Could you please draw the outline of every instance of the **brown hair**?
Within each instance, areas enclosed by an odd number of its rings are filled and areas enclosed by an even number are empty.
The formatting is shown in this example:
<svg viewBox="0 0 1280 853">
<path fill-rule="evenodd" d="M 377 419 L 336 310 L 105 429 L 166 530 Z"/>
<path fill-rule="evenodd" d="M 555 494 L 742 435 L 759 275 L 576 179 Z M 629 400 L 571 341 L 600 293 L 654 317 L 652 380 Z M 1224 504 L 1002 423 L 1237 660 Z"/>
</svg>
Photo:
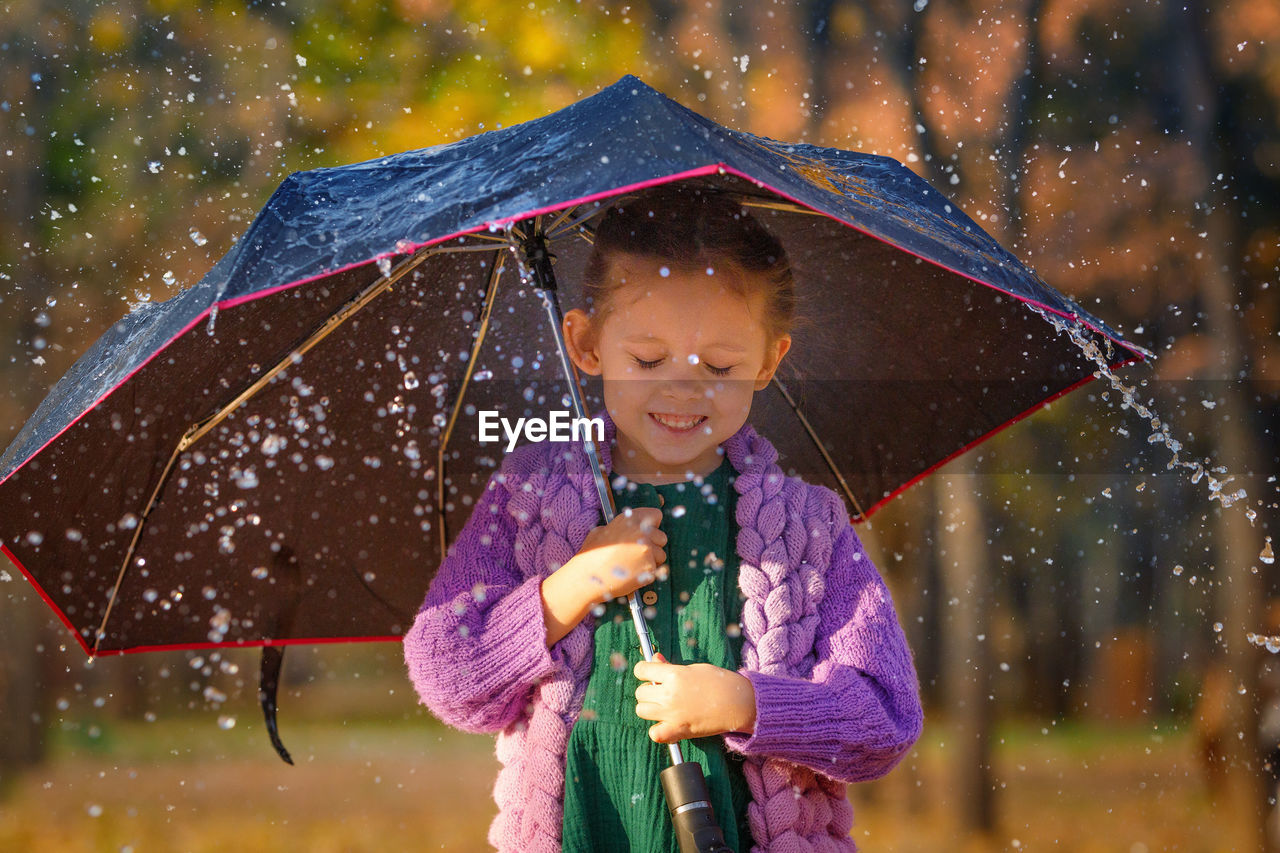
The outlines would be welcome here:
<svg viewBox="0 0 1280 853">
<path fill-rule="evenodd" d="M 766 296 L 764 326 L 770 343 L 790 331 L 795 318 L 796 304 L 794 281 L 787 255 L 779 240 L 767 231 L 741 204 L 723 191 L 686 183 L 659 186 L 620 201 L 607 211 L 595 231 L 594 246 L 583 273 L 583 292 L 587 301 L 592 332 L 596 334 L 609 311 L 616 286 L 609 278 L 610 260 L 618 252 L 657 258 L 685 268 L 726 266 L 748 275 L 726 277 L 727 283 L 744 296 L 761 291 Z"/>
</svg>

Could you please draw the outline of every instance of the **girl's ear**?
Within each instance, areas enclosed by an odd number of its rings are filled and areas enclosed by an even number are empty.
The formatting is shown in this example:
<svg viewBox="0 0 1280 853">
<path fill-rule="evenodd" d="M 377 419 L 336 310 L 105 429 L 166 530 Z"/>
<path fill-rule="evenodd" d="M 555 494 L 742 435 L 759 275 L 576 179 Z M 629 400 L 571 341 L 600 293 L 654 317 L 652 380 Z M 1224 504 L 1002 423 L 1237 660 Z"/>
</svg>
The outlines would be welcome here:
<svg viewBox="0 0 1280 853">
<path fill-rule="evenodd" d="M 770 346 L 766 347 L 765 359 L 754 385 L 754 390 L 758 391 L 764 389 L 772 379 L 783 357 L 790 347 L 791 343 L 791 338 L 789 334 L 783 334 Z"/>
<path fill-rule="evenodd" d="M 567 350 L 571 360 L 579 370 L 591 375 L 601 375 L 602 369 L 599 354 L 596 348 L 598 344 L 591 333 L 588 315 L 580 309 L 574 308 L 564 315 L 562 329 Z"/>
</svg>

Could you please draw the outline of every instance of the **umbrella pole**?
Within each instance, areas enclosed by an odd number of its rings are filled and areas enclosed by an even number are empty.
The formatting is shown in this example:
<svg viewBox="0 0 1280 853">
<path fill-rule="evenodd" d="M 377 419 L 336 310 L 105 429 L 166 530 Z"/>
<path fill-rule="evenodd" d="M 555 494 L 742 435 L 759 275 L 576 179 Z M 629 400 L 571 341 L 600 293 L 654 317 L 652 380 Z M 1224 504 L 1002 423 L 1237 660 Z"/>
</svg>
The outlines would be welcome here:
<svg viewBox="0 0 1280 853">
<path fill-rule="evenodd" d="M 701 764 L 685 761 L 679 743 L 668 744 L 672 765 L 659 774 L 681 853 L 733 853 L 725 843 L 710 801 Z M 563 320 L 550 253 L 538 220 L 527 220 L 520 225 L 524 235 L 519 254 L 521 273 L 541 294 L 564 373 L 568 382 L 571 404 L 575 419 L 587 419 L 576 370 L 569 357 L 563 336 Z M 616 516 L 613 499 L 590 429 L 586 429 L 583 442 L 592 468 L 606 524 Z M 652 662 L 655 658 L 650 633 L 643 612 L 638 592 L 634 591 L 628 596 L 629 607 L 645 660 Z"/>
</svg>

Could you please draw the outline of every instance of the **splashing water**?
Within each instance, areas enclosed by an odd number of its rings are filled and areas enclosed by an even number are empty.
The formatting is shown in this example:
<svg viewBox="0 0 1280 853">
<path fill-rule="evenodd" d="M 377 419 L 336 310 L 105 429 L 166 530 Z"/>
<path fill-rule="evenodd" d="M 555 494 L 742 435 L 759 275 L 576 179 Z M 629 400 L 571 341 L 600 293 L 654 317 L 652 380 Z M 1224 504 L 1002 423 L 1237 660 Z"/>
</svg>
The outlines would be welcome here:
<svg viewBox="0 0 1280 853">
<path fill-rule="evenodd" d="M 1181 458 L 1182 443 L 1173 437 L 1168 423 L 1156 415 L 1149 400 L 1145 405 L 1137 396 L 1137 387 L 1124 384 L 1111 368 L 1110 363 L 1115 354 L 1110 340 L 1104 336 L 1105 352 L 1084 325 L 1077 320 L 1070 322 L 1031 303 L 1026 303 L 1028 307 L 1056 329 L 1057 333 L 1065 333 L 1086 358 L 1098 367 L 1094 374 L 1095 378 L 1105 378 L 1113 389 L 1122 396 L 1121 408 L 1130 409 L 1149 422 L 1152 431 L 1148 438 L 1148 444 L 1163 444 L 1172 456 L 1166 466 L 1168 470 L 1185 469 L 1190 471 L 1190 480 L 1194 485 L 1204 480 L 1210 493 L 1209 501 L 1218 500 L 1224 509 L 1247 499 L 1247 491 L 1241 487 L 1229 492 L 1226 488 L 1234 479 L 1223 466 L 1209 468 L 1197 460 Z M 1250 643 L 1265 648 L 1274 654 L 1280 652 L 1280 637 L 1249 632 L 1246 637 Z M 1275 561 L 1269 536 L 1258 558 L 1266 564 Z M 1246 506 L 1244 512 L 1252 527 L 1258 515 L 1254 509 Z M 1175 574 L 1181 574 L 1181 567 L 1175 567 Z"/>
<path fill-rule="evenodd" d="M 1182 443 L 1173 437 L 1168 423 L 1159 418 L 1151 407 L 1150 401 L 1144 404 L 1137 396 L 1137 387 L 1124 384 L 1109 365 L 1114 353 L 1110 341 L 1106 339 L 1106 353 L 1101 349 L 1085 326 L 1079 322 L 1071 323 L 1028 302 L 1029 307 L 1054 327 L 1058 332 L 1067 334 L 1069 338 L 1098 369 L 1094 373 L 1095 378 L 1105 378 L 1122 397 L 1121 408 L 1131 409 L 1150 424 L 1153 431 L 1148 437 L 1148 444 L 1163 444 L 1173 456 L 1166 466 L 1170 470 L 1181 468 L 1191 471 L 1190 478 L 1192 483 L 1199 483 L 1203 478 L 1210 493 L 1210 500 L 1217 500 L 1226 508 L 1248 497 L 1243 487 L 1229 493 L 1225 488 L 1234 478 L 1221 467 L 1210 469 L 1195 459 L 1184 459 L 1179 455 L 1183 449 Z M 1247 508 L 1246 513 L 1251 523 L 1256 519 L 1256 511 Z M 1224 475 L 1219 480 L 1215 474 Z"/>
</svg>

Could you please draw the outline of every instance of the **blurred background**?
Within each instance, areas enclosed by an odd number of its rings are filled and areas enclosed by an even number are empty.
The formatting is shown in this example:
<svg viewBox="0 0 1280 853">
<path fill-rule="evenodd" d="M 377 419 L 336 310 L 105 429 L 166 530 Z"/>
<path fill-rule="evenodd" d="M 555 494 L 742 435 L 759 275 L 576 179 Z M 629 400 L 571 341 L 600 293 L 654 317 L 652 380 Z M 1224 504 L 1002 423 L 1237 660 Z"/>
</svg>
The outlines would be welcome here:
<svg viewBox="0 0 1280 853">
<path fill-rule="evenodd" d="M 1205 486 L 1167 468 L 1170 456 L 1105 381 L 1088 384 L 918 483 L 858 530 L 890 585 L 915 655 L 927 706 L 924 738 L 885 780 L 851 787 L 858 844 L 866 850 L 1231 850 L 1280 849 L 1274 756 L 1280 755 L 1280 668 L 1262 636 L 1280 633 L 1274 556 L 1280 403 L 1280 1 L 1174 3 L 1108 0 L 846 0 L 501 2 L 497 0 L 6 2 L 0 7 L 0 341 L 0 445 L 5 445 L 76 356 L 135 304 L 165 299 L 197 281 L 229 248 L 287 173 L 425 147 L 542 116 L 632 73 L 708 118 L 758 135 L 893 155 L 924 176 L 1046 279 L 1160 358 L 1121 372 L 1194 455 L 1224 468 L 1247 497 L 1225 511 Z M 417 705 L 396 644 L 298 647 L 286 659 L 280 725 L 298 766 L 286 768 L 270 750 L 256 701 L 256 650 L 131 655 L 89 662 L 18 571 L 0 564 L 0 850 L 484 850 L 496 766 L 491 738 L 454 733 Z"/>
</svg>

